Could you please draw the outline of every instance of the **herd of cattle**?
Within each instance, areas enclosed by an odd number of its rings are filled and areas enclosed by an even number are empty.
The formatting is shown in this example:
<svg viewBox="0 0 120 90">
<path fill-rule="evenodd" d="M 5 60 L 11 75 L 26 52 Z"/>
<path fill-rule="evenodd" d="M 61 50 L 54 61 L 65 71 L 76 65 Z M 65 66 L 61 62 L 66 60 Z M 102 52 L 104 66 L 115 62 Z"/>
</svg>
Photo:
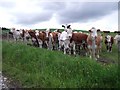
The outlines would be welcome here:
<svg viewBox="0 0 120 90">
<path fill-rule="evenodd" d="M 33 45 L 37 47 L 44 48 L 46 48 L 50 50 L 56 50 L 63 51 L 65 55 L 66 54 L 72 54 L 76 55 L 78 50 L 79 49 L 81 49 L 85 51 L 86 55 L 89 55 L 90 58 L 95 58 L 97 60 L 98 57 L 99 59 L 99 54 L 101 51 L 102 46 L 102 42 L 104 42 L 106 46 L 107 52 L 112 52 L 112 46 L 115 41 L 116 46 L 118 45 L 119 47 L 118 43 L 120 40 L 120 33 L 116 33 L 118 34 L 114 37 L 110 35 L 106 34 L 105 38 L 103 40 L 103 37 L 101 33 L 100 29 L 95 29 L 93 26 L 92 30 L 91 28 L 88 33 L 78 32 L 73 32 L 72 28 L 71 30 L 71 25 L 62 25 L 62 26 L 64 29 L 64 31 L 60 31 L 59 29 L 54 30 L 56 31 L 51 32 L 50 29 L 46 29 L 45 31 L 35 30 L 18 30 L 14 28 L 10 29 L 9 36 L 11 35 L 15 41 L 19 41 L 17 40 L 22 39 L 22 41 L 26 43 L 30 40 L 31 40 Z M 78 46 L 79 48 L 77 48 Z"/>
</svg>

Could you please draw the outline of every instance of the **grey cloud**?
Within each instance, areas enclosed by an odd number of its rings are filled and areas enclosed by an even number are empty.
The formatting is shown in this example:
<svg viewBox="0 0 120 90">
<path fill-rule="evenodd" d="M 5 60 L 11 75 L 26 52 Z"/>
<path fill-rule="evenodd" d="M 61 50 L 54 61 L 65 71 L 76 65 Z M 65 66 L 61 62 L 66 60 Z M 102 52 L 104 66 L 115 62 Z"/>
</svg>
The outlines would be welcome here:
<svg viewBox="0 0 120 90">
<path fill-rule="evenodd" d="M 29 24 L 27 25 L 35 24 L 39 22 L 49 21 L 52 17 L 54 13 L 55 14 L 58 10 L 59 11 L 64 9 L 61 9 L 65 7 L 65 3 L 63 2 L 40 2 L 39 4 L 39 0 L 37 4 L 35 5 L 39 6 L 37 7 L 43 9 L 41 13 L 41 10 L 39 14 L 39 10 L 38 12 L 26 13 L 21 13 L 23 12 L 19 13 L 21 12 L 18 13 L 18 12 L 15 14 L 14 15 L 16 18 L 14 22 L 14 23 L 26 25 Z"/>
<path fill-rule="evenodd" d="M 49 10 L 51 11 L 58 10 L 62 10 L 66 7 L 66 3 L 64 2 L 41 2 L 36 4 L 45 10 Z"/>
<path fill-rule="evenodd" d="M 39 2 L 35 2 L 38 4 L 36 4 L 38 8 L 42 8 L 43 9 L 40 13 L 39 11 L 37 12 L 26 13 L 20 12 L 16 12 L 16 14 L 14 14 L 15 18 L 15 19 L 14 23 L 26 25 L 30 25 L 35 24 L 39 22 L 49 21 L 55 13 L 56 17 L 56 20 L 61 24 L 66 23 L 87 22 L 90 20 L 97 20 L 103 17 L 103 16 L 111 14 L 112 12 L 118 9 L 117 5 L 118 5 L 116 1 L 116 3 L 112 2 L 83 2 L 85 3 L 81 2 L 70 2 L 72 3 L 64 2 L 42 2 L 42 3 L 38 1 Z"/>
<path fill-rule="evenodd" d="M 51 19 L 53 13 L 51 12 L 45 12 L 39 13 L 40 12 L 36 13 L 33 14 L 31 13 L 27 13 L 17 14 L 19 13 L 15 14 L 16 19 L 15 19 L 14 23 L 25 25 L 30 25 L 35 24 L 39 22 L 47 21 Z"/>
<path fill-rule="evenodd" d="M 59 23 L 66 23 L 81 22 L 86 22 L 93 19 L 93 20 L 97 20 L 97 19 L 109 14 L 118 9 L 117 5 L 118 5 L 116 1 L 116 3 L 112 2 L 87 2 L 83 4 L 78 5 L 80 4 L 78 2 L 77 4 L 73 3 L 75 4 L 73 8 L 72 5 L 73 7 L 72 3 L 70 8 L 69 6 L 69 8 L 62 11 L 57 14 L 57 18 L 59 21 Z"/>
</svg>

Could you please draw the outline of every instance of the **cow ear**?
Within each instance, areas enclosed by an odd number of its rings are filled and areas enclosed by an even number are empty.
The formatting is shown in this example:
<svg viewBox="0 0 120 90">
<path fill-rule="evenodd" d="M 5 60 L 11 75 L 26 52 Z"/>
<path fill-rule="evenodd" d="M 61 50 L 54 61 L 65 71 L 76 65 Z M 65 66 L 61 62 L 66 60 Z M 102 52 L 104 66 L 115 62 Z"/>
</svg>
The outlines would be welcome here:
<svg viewBox="0 0 120 90">
<path fill-rule="evenodd" d="M 97 29 L 97 32 L 100 32 L 100 29 Z"/>
<path fill-rule="evenodd" d="M 68 25 L 67 28 L 70 28 L 71 25 Z"/>
<path fill-rule="evenodd" d="M 61 26 L 65 28 L 65 26 L 63 25 Z"/>
<path fill-rule="evenodd" d="M 91 30 L 88 31 L 91 32 Z"/>
</svg>

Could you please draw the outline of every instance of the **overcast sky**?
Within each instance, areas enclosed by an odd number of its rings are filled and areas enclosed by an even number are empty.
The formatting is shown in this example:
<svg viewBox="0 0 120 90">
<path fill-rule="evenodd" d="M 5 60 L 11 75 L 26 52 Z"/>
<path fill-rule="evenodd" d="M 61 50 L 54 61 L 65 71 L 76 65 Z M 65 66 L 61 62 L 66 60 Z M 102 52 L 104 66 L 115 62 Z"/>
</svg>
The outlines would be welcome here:
<svg viewBox="0 0 120 90">
<path fill-rule="evenodd" d="M 18 29 L 22 28 L 26 29 L 47 28 L 62 28 L 62 24 L 71 24 L 72 29 L 88 30 L 93 26 L 102 30 L 105 30 L 114 31 L 118 30 L 118 1 L 120 0 L 107 0 L 110 2 L 97 0 L 97 2 L 94 2 L 94 0 L 71 0 L 49 0 L 0 0 L 0 26 L 2 27 L 6 27 L 10 28 L 14 27 Z"/>
</svg>

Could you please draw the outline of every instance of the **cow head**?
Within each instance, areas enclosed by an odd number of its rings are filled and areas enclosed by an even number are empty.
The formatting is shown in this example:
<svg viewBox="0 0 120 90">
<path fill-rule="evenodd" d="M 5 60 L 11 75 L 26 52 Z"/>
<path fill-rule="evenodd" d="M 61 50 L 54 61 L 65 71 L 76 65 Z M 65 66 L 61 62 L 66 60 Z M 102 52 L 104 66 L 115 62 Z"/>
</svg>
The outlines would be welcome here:
<svg viewBox="0 0 120 90">
<path fill-rule="evenodd" d="M 35 30 L 35 35 L 38 36 L 39 35 L 39 31 L 37 30 Z"/>
<path fill-rule="evenodd" d="M 70 37 L 71 39 L 72 35 L 72 30 L 70 26 L 72 25 L 69 25 L 65 24 L 67 25 L 62 25 L 63 28 L 64 26 L 64 31 L 66 31 L 68 35 L 68 37 Z"/>
<path fill-rule="evenodd" d="M 112 36 L 108 35 L 106 37 L 107 42 L 110 43 L 111 41 L 111 37 Z"/>
<path fill-rule="evenodd" d="M 10 31 L 12 34 L 15 30 L 15 28 L 11 28 Z"/>
<path fill-rule="evenodd" d="M 48 38 L 50 30 L 49 28 L 47 29 L 46 30 L 46 37 Z"/>
<path fill-rule="evenodd" d="M 102 30 L 98 29 L 97 28 L 97 32 L 100 32 Z"/>
</svg>

